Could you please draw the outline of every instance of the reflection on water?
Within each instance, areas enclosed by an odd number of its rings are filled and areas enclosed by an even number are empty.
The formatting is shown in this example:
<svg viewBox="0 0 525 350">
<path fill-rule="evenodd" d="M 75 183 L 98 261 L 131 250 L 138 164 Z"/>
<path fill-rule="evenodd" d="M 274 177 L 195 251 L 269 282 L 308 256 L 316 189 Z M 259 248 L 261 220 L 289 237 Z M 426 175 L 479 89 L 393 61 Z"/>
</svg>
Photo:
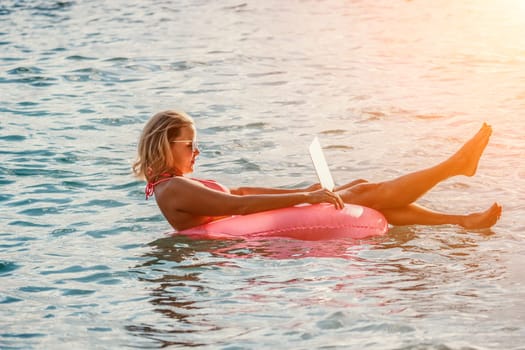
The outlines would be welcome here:
<svg viewBox="0 0 525 350">
<path fill-rule="evenodd" d="M 304 337 L 325 337 L 307 330 L 308 321 L 295 318 L 292 310 L 306 307 L 321 316 L 318 326 L 326 331 L 333 328 L 342 329 L 358 338 L 365 336 L 363 329 L 380 331 L 385 324 L 403 329 L 403 332 L 413 333 L 430 325 L 419 321 L 440 312 L 444 318 L 453 317 L 462 322 L 473 314 L 486 312 L 505 273 L 503 265 L 498 262 L 498 252 L 479 252 L 479 244 L 492 236 L 457 233 L 454 229 L 432 234 L 416 228 L 396 228 L 386 237 L 371 242 L 334 241 L 316 242 L 276 239 L 253 241 L 192 241 L 184 237 L 167 237 L 151 242 L 146 262 L 133 269 L 142 275 L 139 280 L 149 292 L 153 310 L 161 315 L 162 322 L 127 325 L 127 329 L 134 334 L 165 346 L 173 344 L 191 346 L 219 345 L 224 341 L 243 346 L 254 322 L 261 322 L 278 334 L 290 332 L 290 324 Z M 285 329 L 276 329 L 264 317 L 277 311 L 285 303 L 289 311 L 280 318 L 285 319 Z M 369 314 L 382 315 L 365 321 L 349 315 Z M 403 326 L 397 323 L 400 316 L 412 320 Z M 481 327 L 480 335 L 486 337 L 485 330 Z M 362 323 L 356 328 L 354 322 Z"/>
<path fill-rule="evenodd" d="M 172 237 L 155 240 L 148 245 L 152 247 L 152 251 L 144 255 L 147 260 L 139 266 L 135 267 L 134 271 L 140 274 L 138 281 L 144 282 L 151 295 L 149 302 L 154 306 L 153 310 L 161 315 L 161 319 L 168 319 L 168 322 L 143 323 L 138 325 L 127 325 L 126 329 L 133 334 L 153 341 L 161 347 L 176 345 L 191 346 L 199 346 L 205 344 L 198 341 L 199 337 L 192 337 L 185 341 L 183 336 L 201 332 L 211 331 L 215 327 L 207 327 L 200 321 L 195 320 L 195 315 L 201 308 L 194 297 L 203 292 L 205 282 L 201 282 L 200 271 L 207 268 L 212 268 L 217 264 L 213 262 L 204 262 L 198 258 L 198 254 L 207 255 L 207 250 L 212 250 L 227 243 L 216 241 L 191 241 L 183 237 L 172 238 Z"/>
</svg>

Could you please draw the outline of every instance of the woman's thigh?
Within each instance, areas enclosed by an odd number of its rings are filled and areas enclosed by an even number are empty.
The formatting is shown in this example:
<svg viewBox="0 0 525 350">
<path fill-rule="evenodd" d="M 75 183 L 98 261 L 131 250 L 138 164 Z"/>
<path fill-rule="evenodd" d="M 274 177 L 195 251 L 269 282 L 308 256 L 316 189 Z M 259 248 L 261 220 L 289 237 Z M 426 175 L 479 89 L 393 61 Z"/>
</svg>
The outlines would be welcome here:
<svg viewBox="0 0 525 350">
<path fill-rule="evenodd" d="M 337 192 L 341 197 L 345 203 L 349 204 L 353 204 L 365 206 L 376 209 L 381 209 L 383 201 L 382 200 L 381 187 L 381 183 L 361 183 Z"/>
</svg>

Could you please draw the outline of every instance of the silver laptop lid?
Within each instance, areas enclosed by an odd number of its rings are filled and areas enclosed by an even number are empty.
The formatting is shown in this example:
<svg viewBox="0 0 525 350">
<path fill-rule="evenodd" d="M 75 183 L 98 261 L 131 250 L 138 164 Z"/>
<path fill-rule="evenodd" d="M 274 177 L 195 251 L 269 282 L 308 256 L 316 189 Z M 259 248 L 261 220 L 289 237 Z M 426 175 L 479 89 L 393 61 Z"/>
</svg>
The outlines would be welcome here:
<svg viewBox="0 0 525 350">
<path fill-rule="evenodd" d="M 310 156 L 312 160 L 315 169 L 320 183 L 322 187 L 331 191 L 333 190 L 335 186 L 330 170 L 328 166 L 323 152 L 318 138 L 316 135 L 313 140 L 309 147 Z"/>
</svg>

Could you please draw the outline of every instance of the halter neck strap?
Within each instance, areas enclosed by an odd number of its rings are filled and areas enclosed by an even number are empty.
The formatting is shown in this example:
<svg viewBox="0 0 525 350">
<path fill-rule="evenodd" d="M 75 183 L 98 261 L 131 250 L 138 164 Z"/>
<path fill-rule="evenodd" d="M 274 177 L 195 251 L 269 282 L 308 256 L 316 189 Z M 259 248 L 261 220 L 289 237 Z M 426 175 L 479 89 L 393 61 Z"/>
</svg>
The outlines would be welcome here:
<svg viewBox="0 0 525 350">
<path fill-rule="evenodd" d="M 157 181 L 149 181 L 146 186 L 145 189 L 145 196 L 146 200 L 150 197 L 154 195 L 154 189 L 157 184 L 167 181 L 173 178 L 176 175 L 174 175 L 167 173 L 163 173 L 156 178 Z"/>
</svg>

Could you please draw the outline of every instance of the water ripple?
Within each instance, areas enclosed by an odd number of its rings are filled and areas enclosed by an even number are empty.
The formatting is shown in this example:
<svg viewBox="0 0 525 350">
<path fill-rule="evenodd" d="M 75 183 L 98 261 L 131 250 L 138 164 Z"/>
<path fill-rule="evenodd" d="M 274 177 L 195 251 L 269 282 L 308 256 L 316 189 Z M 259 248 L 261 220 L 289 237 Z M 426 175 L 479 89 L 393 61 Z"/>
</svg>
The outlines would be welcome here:
<svg viewBox="0 0 525 350">
<path fill-rule="evenodd" d="M 18 289 L 22 292 L 31 293 L 37 293 L 53 291 L 57 289 L 58 288 L 53 287 L 35 286 L 25 286 Z"/>
<path fill-rule="evenodd" d="M 41 68 L 33 66 L 31 67 L 25 67 L 21 66 L 7 71 L 8 74 L 17 75 L 24 75 L 28 73 L 35 74 L 40 74 L 44 71 Z"/>
<path fill-rule="evenodd" d="M 0 84 L 4 83 L 5 84 L 28 84 L 35 87 L 48 87 L 54 85 L 58 79 L 53 77 L 40 76 L 37 75 L 33 76 L 28 76 L 23 78 L 13 79 L 7 79 L 0 77 Z"/>
<path fill-rule="evenodd" d="M 20 266 L 17 264 L 13 262 L 8 261 L 4 261 L 0 260 L 0 277 L 9 276 L 11 272 L 19 268 Z"/>
<path fill-rule="evenodd" d="M 40 228 L 48 227 L 52 227 L 53 225 L 46 223 L 39 222 L 35 222 L 23 220 L 16 220 L 9 222 L 10 227 L 11 226 L 16 226 L 29 228 L 34 227 L 42 227 Z"/>
<path fill-rule="evenodd" d="M 72 55 L 67 57 L 66 58 L 66 59 L 76 61 L 88 61 L 99 60 L 95 57 L 90 57 L 79 55 Z"/>
<path fill-rule="evenodd" d="M 0 112 L 12 114 L 17 115 L 27 116 L 38 117 L 42 117 L 48 115 L 49 115 L 49 111 L 45 110 L 32 110 L 22 109 L 24 110 L 16 109 L 12 109 L 1 107 L 0 108 Z M 0 81 L 1 83 L 1 79 L 0 77 Z M 27 106 L 26 104 L 24 107 Z"/>
<path fill-rule="evenodd" d="M 63 296 L 84 296 L 96 293 L 96 290 L 76 289 L 62 289 L 61 291 Z"/>
<path fill-rule="evenodd" d="M 6 141 L 9 142 L 18 142 L 26 140 L 26 136 L 20 135 L 3 135 L 5 136 L 0 136 L 0 140 Z"/>
</svg>

